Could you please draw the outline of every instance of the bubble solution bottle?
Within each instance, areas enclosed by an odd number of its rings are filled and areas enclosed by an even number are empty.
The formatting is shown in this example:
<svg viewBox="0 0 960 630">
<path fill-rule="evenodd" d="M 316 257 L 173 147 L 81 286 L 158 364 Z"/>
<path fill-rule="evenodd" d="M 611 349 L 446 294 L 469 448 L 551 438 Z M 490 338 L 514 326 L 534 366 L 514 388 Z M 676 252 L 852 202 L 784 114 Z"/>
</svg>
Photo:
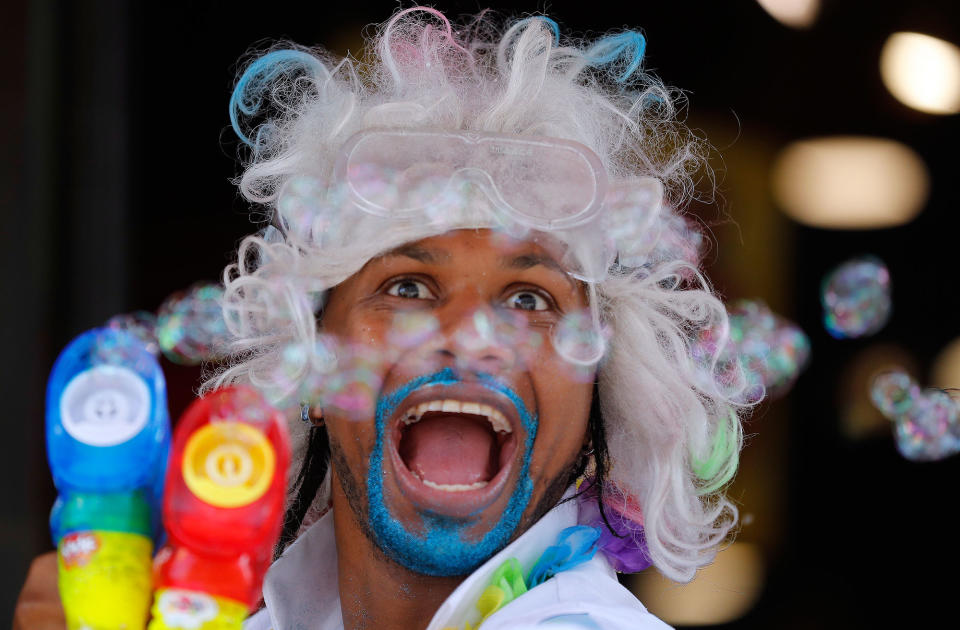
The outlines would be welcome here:
<svg viewBox="0 0 960 630">
<path fill-rule="evenodd" d="M 46 444 L 50 468 L 58 494 L 50 519 L 51 532 L 58 551 L 58 585 L 69 630 L 142 630 L 146 624 L 152 590 L 151 565 L 155 539 L 160 530 L 160 504 L 170 441 L 170 429 L 164 377 L 157 361 L 140 340 L 123 331 L 96 328 L 77 337 L 62 352 L 54 364 L 48 383 L 46 402 Z"/>
<path fill-rule="evenodd" d="M 192 403 L 176 427 L 163 504 L 163 517 L 169 540 L 155 558 L 154 573 L 156 588 L 150 630 L 186 629 L 195 630 L 239 630 L 247 614 L 259 601 L 263 577 L 270 563 L 281 528 L 290 451 L 286 427 L 281 414 L 251 388 L 233 387 L 212 392 Z"/>
</svg>

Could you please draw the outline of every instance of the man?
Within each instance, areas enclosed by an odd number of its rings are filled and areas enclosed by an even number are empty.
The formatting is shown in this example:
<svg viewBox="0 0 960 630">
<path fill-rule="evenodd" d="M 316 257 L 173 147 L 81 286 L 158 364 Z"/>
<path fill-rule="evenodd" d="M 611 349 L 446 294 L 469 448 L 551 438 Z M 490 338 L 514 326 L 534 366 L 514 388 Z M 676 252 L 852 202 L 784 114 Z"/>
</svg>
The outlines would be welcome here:
<svg viewBox="0 0 960 630">
<path fill-rule="evenodd" d="M 686 580 L 711 559 L 736 520 L 736 510 L 721 493 L 735 471 L 740 441 L 737 395 L 742 383 L 714 378 L 718 348 L 697 355 L 689 348 L 700 330 L 726 337 L 726 312 L 698 272 L 699 236 L 677 213 L 700 161 L 700 143 L 676 123 L 671 92 L 640 70 L 645 41 L 633 31 L 609 36 L 584 47 L 562 45 L 555 23 L 545 18 L 524 19 L 503 30 L 484 15 L 460 31 L 432 8 L 399 11 L 379 32 L 363 64 L 297 49 L 276 49 L 250 63 L 231 98 L 231 121 L 251 153 L 239 186 L 248 199 L 268 206 L 274 226 L 246 239 L 225 278 L 224 312 L 234 337 L 235 361 L 207 386 L 249 381 L 286 407 L 303 404 L 311 431 L 298 436 L 303 463 L 285 525 L 287 550 L 269 571 L 264 587 L 265 607 L 246 622 L 249 629 L 332 628 L 516 628 L 550 624 L 610 628 L 663 627 L 616 580 L 613 567 L 634 570 L 638 556 L 672 579 Z"/>
</svg>

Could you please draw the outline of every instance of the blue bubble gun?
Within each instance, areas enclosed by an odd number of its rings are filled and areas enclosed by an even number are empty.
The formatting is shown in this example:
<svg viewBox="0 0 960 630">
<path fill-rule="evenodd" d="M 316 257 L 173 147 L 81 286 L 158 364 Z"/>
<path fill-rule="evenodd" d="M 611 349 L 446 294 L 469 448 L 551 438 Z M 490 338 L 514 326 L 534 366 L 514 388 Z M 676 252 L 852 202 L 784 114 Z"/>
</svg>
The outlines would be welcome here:
<svg viewBox="0 0 960 630">
<path fill-rule="evenodd" d="M 58 496 L 50 517 L 51 532 L 58 550 L 59 588 L 69 628 L 92 628 L 98 630 L 142 630 L 146 624 L 152 593 L 152 554 L 162 529 L 160 521 L 164 478 L 170 447 L 171 435 L 165 381 L 158 362 L 140 340 L 126 332 L 110 329 L 93 329 L 75 338 L 57 358 L 48 381 L 46 400 L 46 439 L 48 460 Z"/>
</svg>

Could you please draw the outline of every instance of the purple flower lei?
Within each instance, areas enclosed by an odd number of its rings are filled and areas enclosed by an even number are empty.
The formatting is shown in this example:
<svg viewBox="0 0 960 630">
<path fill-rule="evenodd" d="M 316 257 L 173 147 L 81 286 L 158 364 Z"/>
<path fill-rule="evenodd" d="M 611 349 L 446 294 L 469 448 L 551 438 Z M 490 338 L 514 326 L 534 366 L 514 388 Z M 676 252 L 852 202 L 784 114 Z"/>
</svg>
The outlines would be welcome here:
<svg viewBox="0 0 960 630">
<path fill-rule="evenodd" d="M 652 560 L 647 546 L 642 522 L 625 514 L 628 500 L 621 490 L 611 484 L 604 484 L 603 493 L 603 514 L 600 510 L 594 479 L 590 478 L 584 481 L 578 496 L 580 524 L 598 528 L 601 533 L 597 543 L 599 550 L 603 552 L 615 570 L 624 573 L 637 573 L 651 566 Z"/>
</svg>

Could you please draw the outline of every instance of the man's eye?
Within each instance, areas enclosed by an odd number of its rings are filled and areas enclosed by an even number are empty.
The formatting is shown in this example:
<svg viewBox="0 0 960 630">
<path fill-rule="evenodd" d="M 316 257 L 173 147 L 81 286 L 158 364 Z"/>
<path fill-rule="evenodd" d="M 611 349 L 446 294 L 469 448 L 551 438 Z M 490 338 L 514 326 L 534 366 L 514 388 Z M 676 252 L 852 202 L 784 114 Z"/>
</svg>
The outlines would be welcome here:
<svg viewBox="0 0 960 630">
<path fill-rule="evenodd" d="M 436 297 L 424 282 L 412 279 L 403 279 L 395 282 L 390 285 L 387 290 L 387 294 L 403 298 L 412 299 L 431 299 Z"/>
<path fill-rule="evenodd" d="M 505 305 L 509 308 L 531 311 L 540 311 L 547 310 L 550 306 L 547 300 L 542 296 L 535 292 L 527 290 L 521 290 L 510 294 L 505 301 Z"/>
</svg>

